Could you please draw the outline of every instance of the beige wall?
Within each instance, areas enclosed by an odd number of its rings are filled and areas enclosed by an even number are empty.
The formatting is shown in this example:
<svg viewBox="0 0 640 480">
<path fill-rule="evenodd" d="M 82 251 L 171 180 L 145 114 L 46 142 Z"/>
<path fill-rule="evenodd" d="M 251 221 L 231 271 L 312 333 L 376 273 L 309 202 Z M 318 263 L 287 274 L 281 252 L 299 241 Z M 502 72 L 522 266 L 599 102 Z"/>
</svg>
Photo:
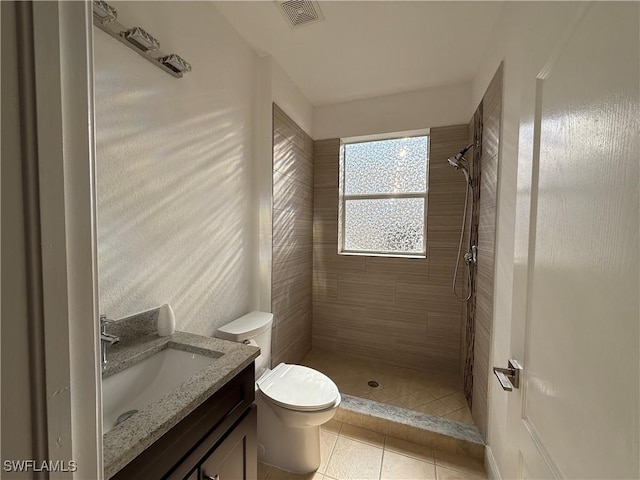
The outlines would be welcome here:
<svg viewBox="0 0 640 480">
<path fill-rule="evenodd" d="M 308 135 L 312 135 L 313 112 L 314 108 L 301 91 L 277 62 L 273 57 L 268 57 L 271 67 L 271 87 L 273 103 L 277 104 L 280 109 L 287 114 L 296 125 Z"/>
<path fill-rule="evenodd" d="M 140 26 L 159 38 L 164 51 L 176 51 L 193 65 L 193 71 L 178 79 L 166 74 L 94 26 L 99 274 L 101 311 L 113 318 L 119 318 L 169 302 L 175 310 L 177 329 L 210 336 L 216 328 L 254 308 L 255 296 L 252 291 L 257 275 L 256 195 L 254 191 L 253 81 L 257 57 L 247 44 L 209 2 L 113 2 L 123 23 Z"/>
<path fill-rule="evenodd" d="M 436 127 L 466 123 L 472 112 L 471 93 L 471 84 L 460 84 L 435 87 L 335 104 L 316 106 L 313 111 L 313 138 L 317 140 L 389 133 L 422 129 L 426 126 Z"/>
<path fill-rule="evenodd" d="M 313 140 L 274 103 L 273 108 L 273 261 L 272 284 L 272 311 L 274 315 L 274 323 L 272 353 L 272 366 L 281 362 L 298 363 L 311 348 L 312 311 L 311 305 L 312 285 L 312 229 L 313 207 Z"/>
<path fill-rule="evenodd" d="M 429 191 L 427 213 L 427 259 L 412 259 L 338 255 L 337 217 L 338 199 L 339 139 L 316 141 L 314 153 L 314 190 L 313 345 L 401 366 L 437 371 L 442 370 L 458 371 L 460 358 L 461 304 L 454 297 L 451 288 L 463 207 L 465 186 L 463 175 L 449 166 L 446 159 L 466 146 L 468 133 L 466 124 L 431 129 L 429 169 Z"/>
</svg>

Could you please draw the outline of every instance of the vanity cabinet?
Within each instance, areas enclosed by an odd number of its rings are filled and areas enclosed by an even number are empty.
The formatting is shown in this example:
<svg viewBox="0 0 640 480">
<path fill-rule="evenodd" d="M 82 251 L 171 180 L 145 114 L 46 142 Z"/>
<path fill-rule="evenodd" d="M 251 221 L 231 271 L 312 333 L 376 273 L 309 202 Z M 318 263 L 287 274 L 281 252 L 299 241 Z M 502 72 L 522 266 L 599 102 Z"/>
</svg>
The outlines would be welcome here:
<svg viewBox="0 0 640 480">
<path fill-rule="evenodd" d="M 257 479 L 257 422 L 256 407 L 253 403 L 255 395 L 254 363 L 252 363 L 150 446 L 111 478 L 115 480 L 157 479 L 176 480 L 250 480 Z"/>
<path fill-rule="evenodd" d="M 211 453 L 201 464 L 199 480 L 222 480 L 255 479 L 257 475 L 257 454 L 255 434 L 256 422 L 256 409 L 255 404 L 253 407 L 229 434 Z"/>
</svg>

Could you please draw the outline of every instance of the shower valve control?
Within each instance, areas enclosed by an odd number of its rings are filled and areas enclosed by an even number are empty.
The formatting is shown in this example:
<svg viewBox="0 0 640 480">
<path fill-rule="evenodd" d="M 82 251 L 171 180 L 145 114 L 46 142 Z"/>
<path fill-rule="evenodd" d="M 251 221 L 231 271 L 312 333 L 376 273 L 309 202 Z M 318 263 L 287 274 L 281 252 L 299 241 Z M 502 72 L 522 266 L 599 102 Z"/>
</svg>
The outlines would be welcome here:
<svg viewBox="0 0 640 480">
<path fill-rule="evenodd" d="M 520 382 L 520 378 L 522 370 L 522 366 L 515 359 L 510 359 L 508 362 L 508 368 L 493 367 L 493 371 L 504 391 L 511 391 L 515 388 L 519 388 Z"/>
<path fill-rule="evenodd" d="M 475 265 L 477 262 L 477 253 L 478 247 L 474 244 L 471 248 L 471 250 L 464 255 L 464 260 L 467 265 Z"/>
</svg>

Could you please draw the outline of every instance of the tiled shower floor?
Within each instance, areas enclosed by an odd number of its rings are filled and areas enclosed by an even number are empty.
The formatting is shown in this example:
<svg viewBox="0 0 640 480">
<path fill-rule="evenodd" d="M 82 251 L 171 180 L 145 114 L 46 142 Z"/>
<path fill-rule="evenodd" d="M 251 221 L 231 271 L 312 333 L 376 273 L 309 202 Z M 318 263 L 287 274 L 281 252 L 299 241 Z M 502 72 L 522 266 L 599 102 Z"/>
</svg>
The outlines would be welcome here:
<svg viewBox="0 0 640 480">
<path fill-rule="evenodd" d="M 303 364 L 322 372 L 336 383 L 341 393 L 377 401 L 469 424 L 474 424 L 473 420 L 462 391 L 462 380 L 456 376 L 429 374 L 412 369 L 397 367 L 378 362 L 358 358 L 326 350 L 314 349 L 303 358 Z M 369 387 L 368 382 L 373 380 L 379 383 L 378 387 Z"/>
</svg>

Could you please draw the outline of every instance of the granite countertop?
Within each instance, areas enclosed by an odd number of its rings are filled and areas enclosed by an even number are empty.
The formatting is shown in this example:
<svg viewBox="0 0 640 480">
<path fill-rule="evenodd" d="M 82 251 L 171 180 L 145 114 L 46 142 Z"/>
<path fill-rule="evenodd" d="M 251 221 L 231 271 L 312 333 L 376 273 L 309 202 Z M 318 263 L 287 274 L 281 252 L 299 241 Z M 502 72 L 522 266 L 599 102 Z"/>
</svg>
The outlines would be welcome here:
<svg viewBox="0 0 640 480">
<path fill-rule="evenodd" d="M 154 334 L 138 338 L 121 345 L 116 345 L 109 349 L 108 356 L 109 362 L 103 372 L 103 379 L 135 364 L 166 348 L 176 349 L 216 358 L 212 364 L 188 379 L 172 391 L 158 398 L 141 410 L 103 435 L 104 478 L 111 477 L 178 423 L 253 361 L 259 354 L 259 348 L 215 338 L 180 332 L 176 332 L 173 336 L 161 337 Z"/>
</svg>

